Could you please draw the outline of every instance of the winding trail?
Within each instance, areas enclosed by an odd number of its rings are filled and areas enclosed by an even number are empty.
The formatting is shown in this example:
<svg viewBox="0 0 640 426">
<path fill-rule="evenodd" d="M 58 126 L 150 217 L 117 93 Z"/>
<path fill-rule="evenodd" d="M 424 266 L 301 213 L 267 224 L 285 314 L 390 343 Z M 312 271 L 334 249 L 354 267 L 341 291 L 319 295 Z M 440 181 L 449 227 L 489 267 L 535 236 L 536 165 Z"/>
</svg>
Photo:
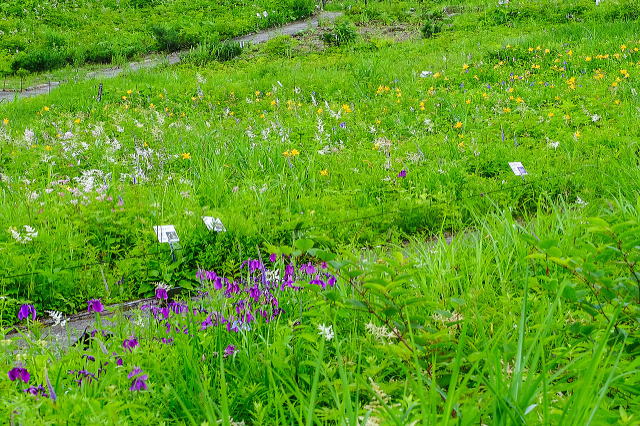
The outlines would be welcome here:
<svg viewBox="0 0 640 426">
<path fill-rule="evenodd" d="M 309 29 L 318 28 L 320 21 L 333 21 L 343 14 L 340 12 L 322 12 L 308 18 L 290 23 L 280 27 L 266 30 L 253 34 L 237 37 L 231 40 L 241 43 L 256 44 L 263 43 L 281 35 L 296 35 Z M 173 65 L 181 61 L 181 56 L 188 52 L 187 50 L 172 53 L 162 57 L 152 56 L 148 56 L 141 61 L 131 62 L 126 65 L 107 68 L 88 73 L 85 79 L 103 79 L 114 78 L 126 71 L 136 71 L 142 69 L 147 69 L 156 67 L 163 64 Z M 52 90 L 58 87 L 67 81 L 54 81 L 30 87 L 21 91 L 0 90 L 0 103 L 5 101 L 9 102 L 14 100 L 47 94 Z"/>
</svg>

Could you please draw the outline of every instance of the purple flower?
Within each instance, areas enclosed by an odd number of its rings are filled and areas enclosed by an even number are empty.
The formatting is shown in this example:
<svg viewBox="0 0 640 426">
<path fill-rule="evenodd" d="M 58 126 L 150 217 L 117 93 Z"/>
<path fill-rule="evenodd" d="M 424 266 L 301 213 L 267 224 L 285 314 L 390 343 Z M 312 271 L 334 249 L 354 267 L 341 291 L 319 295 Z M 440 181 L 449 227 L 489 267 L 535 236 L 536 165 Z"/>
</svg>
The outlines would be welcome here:
<svg viewBox="0 0 640 426">
<path fill-rule="evenodd" d="M 346 124 L 345 122 L 341 122 L 339 126 L 344 129 L 345 127 L 346 129 Z"/>
<path fill-rule="evenodd" d="M 140 367 L 135 366 L 132 371 L 128 374 L 128 379 L 130 379 L 139 374 L 143 372 Z"/>
<path fill-rule="evenodd" d="M 164 344 L 168 345 L 172 343 L 173 342 L 173 338 L 163 338 L 162 337 L 161 342 Z"/>
<path fill-rule="evenodd" d="M 30 316 L 32 320 L 36 320 L 36 310 L 34 306 L 30 304 L 24 304 L 20 306 L 18 314 L 18 318 L 19 320 L 23 320 L 29 318 Z"/>
<path fill-rule="evenodd" d="M 166 289 L 159 287 L 161 288 L 156 288 L 155 293 L 155 297 L 158 299 L 162 299 L 167 300 L 168 298 L 168 294 Z"/>
<path fill-rule="evenodd" d="M 146 382 L 149 376 L 145 375 L 141 375 L 141 376 L 135 378 L 132 383 L 131 387 L 129 389 L 130 391 L 134 391 L 147 390 L 148 388 Z"/>
<path fill-rule="evenodd" d="M 25 383 L 28 383 L 30 379 L 30 375 L 26 368 L 20 367 L 14 367 L 13 369 L 9 370 L 8 375 L 9 379 L 12 381 L 21 380 Z"/>
<path fill-rule="evenodd" d="M 100 299 L 92 299 L 88 301 L 87 300 L 88 308 L 87 312 L 94 312 L 99 313 L 104 311 L 104 307 Z"/>
<path fill-rule="evenodd" d="M 95 357 L 91 355 L 87 354 L 83 354 L 82 357 L 86 358 L 89 361 L 95 362 Z"/>
<path fill-rule="evenodd" d="M 211 315 L 209 315 L 201 324 L 200 330 L 206 330 L 208 327 L 213 326 L 213 321 L 212 323 Z"/>
<path fill-rule="evenodd" d="M 122 366 L 123 364 L 123 359 L 119 357 L 116 360 L 116 365 L 118 366 Z"/>
<path fill-rule="evenodd" d="M 316 273 L 316 269 L 310 262 L 306 264 L 304 264 L 300 267 L 300 271 L 304 272 L 310 275 Z"/>
<path fill-rule="evenodd" d="M 43 385 L 38 385 L 40 386 L 32 386 L 28 388 L 23 390 L 23 392 L 28 393 L 34 396 L 41 396 L 47 398 L 50 396 L 47 394 Z M 53 399 L 55 400 L 55 395 Z"/>
<path fill-rule="evenodd" d="M 134 336 L 130 336 L 129 338 L 124 340 L 122 345 L 125 350 L 133 351 L 131 350 L 140 344 L 138 342 L 137 340 Z"/>
<path fill-rule="evenodd" d="M 407 170 L 406 169 L 402 169 L 398 174 L 397 177 L 401 178 L 405 178 L 407 174 Z"/>
<path fill-rule="evenodd" d="M 128 379 L 133 379 L 131 386 L 129 390 L 134 391 L 147 390 L 146 380 L 149 378 L 146 374 L 140 374 L 144 372 L 138 367 L 134 367 L 134 368 L 128 375 Z"/>
<path fill-rule="evenodd" d="M 224 352 L 224 356 L 225 358 L 233 355 L 236 353 L 236 349 L 234 345 L 229 345 L 225 348 Z"/>
<path fill-rule="evenodd" d="M 269 258 L 270 262 L 276 262 L 278 257 L 276 253 L 271 253 L 273 254 L 270 254 Z"/>
</svg>

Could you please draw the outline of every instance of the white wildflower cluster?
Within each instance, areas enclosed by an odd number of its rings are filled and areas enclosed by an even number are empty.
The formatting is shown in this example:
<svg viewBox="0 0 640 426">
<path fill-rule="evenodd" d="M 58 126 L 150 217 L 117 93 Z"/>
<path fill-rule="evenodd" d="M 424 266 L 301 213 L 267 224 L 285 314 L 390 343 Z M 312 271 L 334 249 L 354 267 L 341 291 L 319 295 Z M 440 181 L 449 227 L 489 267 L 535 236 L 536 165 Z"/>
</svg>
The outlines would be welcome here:
<svg viewBox="0 0 640 426">
<path fill-rule="evenodd" d="M 385 407 L 396 408 L 400 406 L 400 404 L 392 404 L 391 398 L 389 396 L 370 376 L 369 381 L 372 389 L 376 395 L 370 401 L 364 408 L 369 415 L 359 417 L 359 421 L 366 426 L 375 426 L 382 425 L 385 414 Z"/>
<path fill-rule="evenodd" d="M 332 340 L 335 336 L 332 326 L 333 325 L 325 326 L 325 324 L 320 324 L 318 325 L 319 335 L 322 336 L 325 340 L 329 341 Z"/>
<path fill-rule="evenodd" d="M 377 326 L 371 322 L 370 322 L 365 325 L 366 330 L 375 338 L 380 341 L 384 344 L 391 344 L 390 339 L 394 339 L 395 337 L 394 333 L 388 329 L 385 325 Z"/>
<path fill-rule="evenodd" d="M 9 228 L 8 232 L 10 232 L 12 236 L 18 243 L 25 244 L 32 241 L 33 239 L 38 237 L 38 232 L 32 227 L 28 225 L 24 225 L 24 232 L 20 232 L 14 227 Z"/>
<path fill-rule="evenodd" d="M 68 319 L 64 317 L 62 313 L 58 311 L 46 311 L 50 316 L 54 322 L 54 327 L 56 326 L 65 327 L 66 324 Z"/>
</svg>

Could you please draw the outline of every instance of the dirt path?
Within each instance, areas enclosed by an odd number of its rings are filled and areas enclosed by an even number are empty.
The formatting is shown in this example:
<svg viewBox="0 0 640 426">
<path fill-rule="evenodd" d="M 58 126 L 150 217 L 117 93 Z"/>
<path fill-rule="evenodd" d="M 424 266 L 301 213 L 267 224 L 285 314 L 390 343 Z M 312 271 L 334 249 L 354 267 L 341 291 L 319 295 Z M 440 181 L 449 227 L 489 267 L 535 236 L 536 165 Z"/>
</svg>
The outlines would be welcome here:
<svg viewBox="0 0 640 426">
<path fill-rule="evenodd" d="M 320 21 L 332 21 L 343 14 L 340 12 L 323 12 L 303 20 L 290 23 L 281 27 L 239 37 L 232 39 L 240 43 L 260 44 L 270 40 L 280 35 L 295 35 L 312 28 L 318 28 Z M 126 65 L 108 68 L 88 73 L 85 77 L 89 79 L 111 78 L 116 77 L 126 71 L 134 71 L 142 69 L 153 68 L 163 64 L 167 64 L 172 65 L 180 62 L 181 56 L 188 51 L 174 52 L 164 57 L 149 56 L 141 61 L 131 62 Z M 9 102 L 14 100 L 46 94 L 66 81 L 54 81 L 49 83 L 33 86 L 26 89 L 21 92 L 0 90 L 0 102 Z"/>
</svg>

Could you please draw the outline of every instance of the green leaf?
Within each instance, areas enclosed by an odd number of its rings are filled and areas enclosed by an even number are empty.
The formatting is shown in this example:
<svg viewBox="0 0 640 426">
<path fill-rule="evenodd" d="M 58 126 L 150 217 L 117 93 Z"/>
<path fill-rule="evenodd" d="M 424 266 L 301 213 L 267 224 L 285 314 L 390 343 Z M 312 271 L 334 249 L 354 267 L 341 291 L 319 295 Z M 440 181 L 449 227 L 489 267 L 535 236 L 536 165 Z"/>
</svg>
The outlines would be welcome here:
<svg viewBox="0 0 640 426">
<path fill-rule="evenodd" d="M 314 241 L 309 239 L 302 239 L 295 241 L 294 246 L 300 250 L 304 252 L 305 252 L 311 249 L 314 245 Z"/>
</svg>

